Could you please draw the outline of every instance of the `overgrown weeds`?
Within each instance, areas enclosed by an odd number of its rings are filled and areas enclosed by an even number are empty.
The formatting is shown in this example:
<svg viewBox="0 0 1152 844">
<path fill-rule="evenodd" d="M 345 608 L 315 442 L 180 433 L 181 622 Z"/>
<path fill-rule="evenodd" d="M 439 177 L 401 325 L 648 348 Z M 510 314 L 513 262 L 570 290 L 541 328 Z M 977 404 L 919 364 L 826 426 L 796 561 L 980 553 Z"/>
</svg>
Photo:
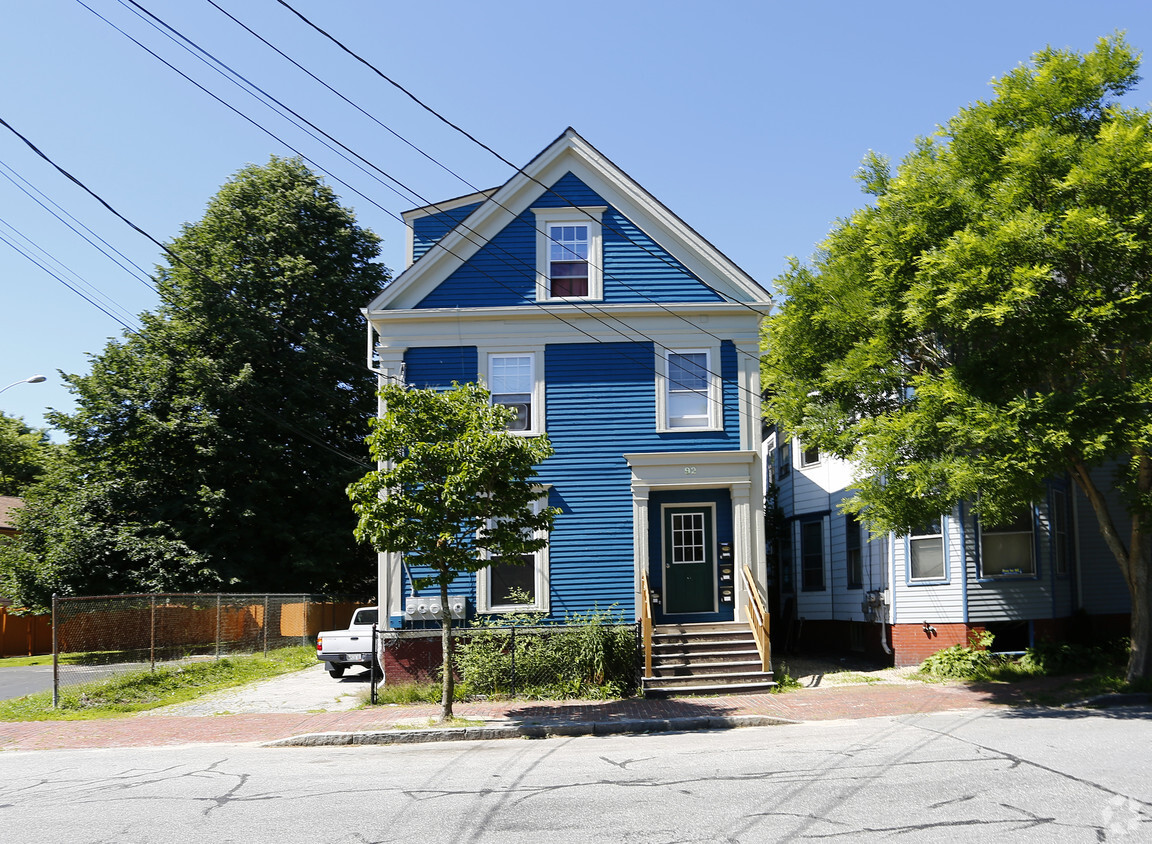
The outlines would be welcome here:
<svg viewBox="0 0 1152 844">
<path fill-rule="evenodd" d="M 920 673 L 927 678 L 954 679 L 978 682 L 1007 682 L 1026 678 L 1080 674 L 1091 675 L 1077 682 L 1085 692 L 1126 691 L 1123 679 L 1128 652 L 1127 641 L 1106 646 L 1090 646 L 1067 643 L 1041 643 L 1029 648 L 1021 655 L 998 654 L 992 651 L 993 634 L 984 631 L 972 634 L 967 645 L 956 645 L 937 652 L 921 664 Z"/>
</svg>

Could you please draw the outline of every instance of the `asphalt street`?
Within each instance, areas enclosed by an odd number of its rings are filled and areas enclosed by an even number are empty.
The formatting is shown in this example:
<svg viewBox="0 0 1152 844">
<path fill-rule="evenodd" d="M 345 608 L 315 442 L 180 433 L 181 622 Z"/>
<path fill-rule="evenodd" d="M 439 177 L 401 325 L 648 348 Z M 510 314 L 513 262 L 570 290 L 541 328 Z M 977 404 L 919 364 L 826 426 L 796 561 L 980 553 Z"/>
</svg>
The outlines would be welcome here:
<svg viewBox="0 0 1152 844">
<path fill-rule="evenodd" d="M 39 691 L 50 690 L 52 686 L 52 665 L 46 665 L 4 667 L 0 669 L 0 700 L 19 697 Z"/>
<path fill-rule="evenodd" d="M 985 709 L 714 732 L 351 748 L 268 748 L 226 745 L 0 753 L 0 825 L 6 840 L 38 842 L 307 841 L 359 844 L 389 841 L 450 842 L 763 842 L 767 841 L 1132 842 L 1152 840 L 1152 707 L 1096 711 Z"/>
</svg>

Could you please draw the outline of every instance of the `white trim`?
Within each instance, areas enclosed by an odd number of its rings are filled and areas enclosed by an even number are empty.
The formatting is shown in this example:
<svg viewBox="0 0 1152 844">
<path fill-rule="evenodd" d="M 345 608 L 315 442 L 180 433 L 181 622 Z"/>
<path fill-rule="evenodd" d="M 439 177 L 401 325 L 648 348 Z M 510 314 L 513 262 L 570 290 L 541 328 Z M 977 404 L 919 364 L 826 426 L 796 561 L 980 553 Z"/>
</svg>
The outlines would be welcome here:
<svg viewBox="0 0 1152 844">
<path fill-rule="evenodd" d="M 569 129 L 500 188 L 462 224 L 441 238 L 439 249 L 432 250 L 402 273 L 369 305 L 369 311 L 412 308 L 546 192 L 542 185 L 551 185 L 570 172 L 669 253 L 669 255 L 718 292 L 731 300 L 771 306 L 770 293 L 583 139 L 573 129 Z"/>
<path fill-rule="evenodd" d="M 549 545 L 533 554 L 535 600 L 533 604 L 511 605 L 513 604 L 493 605 L 491 601 L 490 567 L 485 567 L 477 572 L 476 581 L 476 598 L 477 612 L 484 614 L 499 614 L 519 612 L 550 612 L 550 568 Z M 542 487 L 541 497 L 534 502 L 533 509 L 537 513 L 548 504 L 548 490 Z M 535 538 L 547 538 L 547 532 L 539 531 L 535 534 Z M 484 558 L 489 559 L 488 554 L 483 554 Z"/>
<path fill-rule="evenodd" d="M 488 387 L 491 381 L 491 370 L 492 358 L 499 357 L 525 356 L 531 359 L 532 380 L 531 399 L 531 416 L 528 429 L 520 431 L 510 431 L 510 433 L 527 436 L 544 434 L 546 416 L 544 404 L 545 397 L 544 370 L 544 349 L 537 347 L 509 346 L 478 349 L 478 360 L 482 368 L 478 375 L 478 381 Z"/>
<path fill-rule="evenodd" d="M 416 220 L 453 210 L 469 204 L 482 203 L 492 196 L 498 188 L 491 188 L 456 198 L 450 199 L 402 212 L 401 217 L 405 225 L 406 235 L 405 250 L 406 268 L 411 266 L 414 262 L 415 237 L 414 226 Z"/>
<path fill-rule="evenodd" d="M 719 373 L 720 357 L 720 344 L 710 346 L 687 348 L 678 348 L 656 347 L 656 430 L 661 433 L 684 432 L 715 431 L 723 430 L 723 409 L 722 380 Z M 671 387 L 668 372 L 671 354 L 706 354 L 705 367 L 708 379 L 707 401 L 707 423 L 699 426 L 674 426 L 670 424 L 668 394 Z"/>
<path fill-rule="evenodd" d="M 567 207 L 531 208 L 536 220 L 536 298 L 537 302 L 603 301 L 603 245 L 601 217 L 607 206 L 586 206 L 577 208 Z M 578 225 L 587 227 L 589 251 L 587 262 L 588 270 L 588 292 L 586 296 L 556 297 L 551 295 L 550 263 L 549 248 L 551 240 L 549 227 L 556 225 Z"/>
</svg>

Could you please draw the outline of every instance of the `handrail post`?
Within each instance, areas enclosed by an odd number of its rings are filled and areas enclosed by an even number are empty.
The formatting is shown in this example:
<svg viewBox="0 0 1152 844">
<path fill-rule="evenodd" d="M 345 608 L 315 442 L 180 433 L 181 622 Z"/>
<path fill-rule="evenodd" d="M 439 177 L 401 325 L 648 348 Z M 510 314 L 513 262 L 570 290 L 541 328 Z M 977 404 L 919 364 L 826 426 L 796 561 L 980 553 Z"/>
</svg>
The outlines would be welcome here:
<svg viewBox="0 0 1152 844">
<path fill-rule="evenodd" d="M 652 677 L 653 623 L 651 608 L 651 596 L 646 571 L 641 576 L 641 628 L 644 650 L 644 677 Z"/>
</svg>

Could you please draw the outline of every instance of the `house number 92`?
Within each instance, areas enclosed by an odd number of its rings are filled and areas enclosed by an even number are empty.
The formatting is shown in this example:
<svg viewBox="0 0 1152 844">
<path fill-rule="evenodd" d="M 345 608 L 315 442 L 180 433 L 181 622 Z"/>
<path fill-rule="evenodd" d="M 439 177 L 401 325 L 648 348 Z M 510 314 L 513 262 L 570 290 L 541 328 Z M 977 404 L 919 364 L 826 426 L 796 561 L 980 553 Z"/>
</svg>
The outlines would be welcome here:
<svg viewBox="0 0 1152 844">
<path fill-rule="evenodd" d="M 697 473 L 697 467 L 693 466 L 684 466 L 684 474 L 689 475 L 693 475 Z"/>
</svg>

